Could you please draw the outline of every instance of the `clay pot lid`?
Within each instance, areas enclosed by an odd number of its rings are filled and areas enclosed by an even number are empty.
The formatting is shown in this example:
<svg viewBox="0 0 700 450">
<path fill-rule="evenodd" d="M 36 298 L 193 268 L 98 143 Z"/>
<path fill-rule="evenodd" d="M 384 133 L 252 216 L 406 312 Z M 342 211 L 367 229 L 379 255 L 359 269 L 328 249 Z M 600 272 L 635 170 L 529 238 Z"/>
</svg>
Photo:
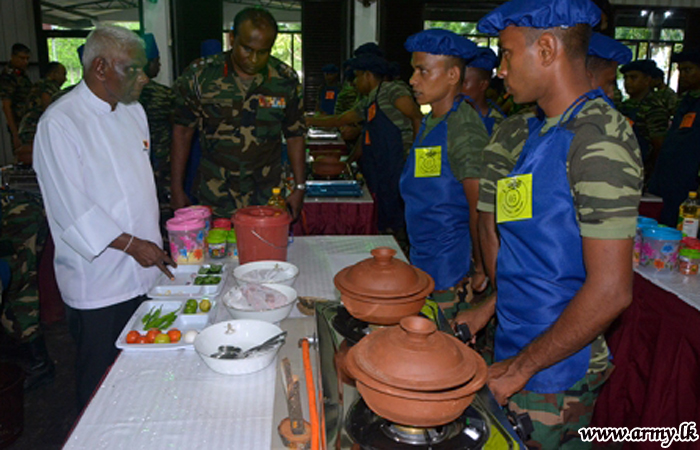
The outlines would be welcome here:
<svg viewBox="0 0 700 450">
<path fill-rule="evenodd" d="M 478 354 L 456 338 L 438 330 L 434 322 L 418 316 L 411 316 L 402 318 L 399 325 L 376 331 L 366 336 L 355 346 L 354 361 L 363 374 L 386 385 L 403 389 L 422 391 L 435 391 L 448 389 L 465 384 L 473 378 L 478 368 Z"/>
<path fill-rule="evenodd" d="M 343 293 L 374 298 L 403 298 L 421 293 L 426 296 L 434 289 L 434 282 L 428 274 L 395 257 L 397 251 L 388 247 L 377 247 L 371 251 L 372 257 L 361 261 L 354 265 L 344 268 L 335 276 L 334 281 L 337 288 Z"/>
</svg>

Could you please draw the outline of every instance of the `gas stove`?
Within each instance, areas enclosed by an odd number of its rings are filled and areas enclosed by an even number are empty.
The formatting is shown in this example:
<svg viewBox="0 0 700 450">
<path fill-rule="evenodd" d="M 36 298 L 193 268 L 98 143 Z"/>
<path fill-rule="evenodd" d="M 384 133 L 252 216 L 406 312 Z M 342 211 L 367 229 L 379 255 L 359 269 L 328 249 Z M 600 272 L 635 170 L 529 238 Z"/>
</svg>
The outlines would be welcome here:
<svg viewBox="0 0 700 450">
<path fill-rule="evenodd" d="M 392 423 L 374 413 L 365 403 L 338 363 L 338 355 L 346 353 L 348 348 L 373 331 L 375 326 L 352 317 L 340 302 L 317 302 L 316 313 L 321 387 L 327 449 L 360 449 L 395 450 L 408 449 L 413 450 L 430 449 L 434 450 L 491 449 L 526 449 L 502 409 L 486 386 L 478 391 L 472 403 L 456 421 L 433 428 L 415 428 Z M 453 333 L 439 308 L 424 308 L 422 314 L 435 321 L 441 331 Z"/>
</svg>

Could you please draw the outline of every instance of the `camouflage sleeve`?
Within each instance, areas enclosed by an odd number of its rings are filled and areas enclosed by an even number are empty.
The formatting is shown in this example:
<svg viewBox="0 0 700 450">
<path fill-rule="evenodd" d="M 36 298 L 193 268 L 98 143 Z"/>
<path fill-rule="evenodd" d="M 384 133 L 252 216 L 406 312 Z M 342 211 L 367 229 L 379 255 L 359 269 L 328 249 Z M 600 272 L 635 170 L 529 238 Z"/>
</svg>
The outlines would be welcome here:
<svg viewBox="0 0 700 450">
<path fill-rule="evenodd" d="M 534 116 L 530 113 L 513 115 L 504 120 L 494 132 L 482 154 L 482 169 L 480 174 L 478 210 L 485 212 L 495 213 L 496 207 L 496 186 L 499 179 L 507 177 L 515 165 L 528 135 L 528 119 Z"/>
<path fill-rule="evenodd" d="M 388 83 L 383 83 L 381 88 L 385 93 L 390 102 L 394 105 L 398 98 L 406 96 L 413 98 L 412 92 L 410 91 L 405 83 L 393 82 Z"/>
<path fill-rule="evenodd" d="M 669 126 L 670 116 L 666 106 L 663 102 L 661 98 L 655 95 L 652 95 L 650 101 L 650 105 L 646 115 L 646 119 L 649 136 L 650 138 L 661 137 L 665 137 Z"/>
<path fill-rule="evenodd" d="M 457 180 L 463 180 L 467 178 L 479 178 L 482 162 L 482 152 L 488 141 L 488 136 L 485 128 L 477 112 L 468 104 L 468 103 L 463 102 L 455 113 L 448 118 L 448 159 L 453 173 Z"/>
<path fill-rule="evenodd" d="M 358 94 L 357 91 L 351 83 L 344 82 L 342 87 L 340 92 L 339 92 L 335 106 L 334 115 L 339 115 L 353 108 L 358 98 Z"/>
<path fill-rule="evenodd" d="M 12 79 L 4 73 L 0 75 L 0 99 L 5 100 L 11 100 L 13 94 L 16 87 L 12 81 Z"/>
<path fill-rule="evenodd" d="M 300 86 L 298 80 L 295 80 L 295 82 L 291 88 L 288 99 L 290 99 L 285 108 L 285 119 L 283 125 L 283 134 L 285 138 L 290 138 L 304 136 L 306 132 L 306 128 L 303 115 L 304 113 L 303 100 L 300 94 Z"/>
<path fill-rule="evenodd" d="M 195 84 L 197 80 L 196 74 L 190 65 L 175 82 L 173 86 L 174 104 L 173 123 L 192 128 L 196 126 L 198 118 L 201 114 L 201 107 L 200 100 L 196 94 L 195 89 Z"/>
<path fill-rule="evenodd" d="M 642 186 L 642 162 L 639 147 L 631 127 L 626 119 L 615 110 L 606 105 L 602 105 L 602 114 L 594 114 L 589 117 L 581 117 L 581 124 L 578 120 L 568 159 L 570 181 L 583 237 L 602 239 L 623 239 L 633 237 L 636 229 L 636 221 Z M 601 135 L 601 130 L 605 130 L 605 134 Z"/>
</svg>

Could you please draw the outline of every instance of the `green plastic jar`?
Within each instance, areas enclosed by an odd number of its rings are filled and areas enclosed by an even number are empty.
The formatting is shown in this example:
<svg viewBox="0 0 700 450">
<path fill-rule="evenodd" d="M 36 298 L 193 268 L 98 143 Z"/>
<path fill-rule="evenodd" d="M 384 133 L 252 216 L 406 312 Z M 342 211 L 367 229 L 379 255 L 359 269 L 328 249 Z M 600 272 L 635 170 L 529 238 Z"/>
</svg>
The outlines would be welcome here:
<svg viewBox="0 0 700 450">
<path fill-rule="evenodd" d="M 227 234 L 226 240 L 227 244 L 227 257 L 237 259 L 238 257 L 237 242 L 237 238 L 235 229 L 231 229 Z"/>
<path fill-rule="evenodd" d="M 686 275 L 697 275 L 699 270 L 700 264 L 700 250 L 687 248 L 683 248 L 685 249 L 680 250 L 678 260 L 678 270 L 681 274 Z"/>
<path fill-rule="evenodd" d="M 207 238 L 209 253 L 210 258 L 215 259 L 221 259 L 226 257 L 227 251 L 227 230 L 215 228 L 215 229 L 210 230 Z"/>
</svg>

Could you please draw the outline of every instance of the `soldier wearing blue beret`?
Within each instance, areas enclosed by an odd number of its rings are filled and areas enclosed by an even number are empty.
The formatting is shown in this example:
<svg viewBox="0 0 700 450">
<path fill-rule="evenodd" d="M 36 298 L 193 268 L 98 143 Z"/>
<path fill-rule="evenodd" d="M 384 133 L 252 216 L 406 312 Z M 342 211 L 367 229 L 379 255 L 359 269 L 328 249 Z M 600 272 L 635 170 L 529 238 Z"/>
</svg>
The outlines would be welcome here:
<svg viewBox="0 0 700 450">
<path fill-rule="evenodd" d="M 465 298 L 467 290 L 463 287 L 470 274 L 472 255 L 474 262 L 472 282 L 485 283 L 485 274 L 478 245 L 476 204 L 481 152 L 488 139 L 486 131 L 477 114 L 460 93 L 466 62 L 477 55 L 477 46 L 467 39 L 448 30 L 431 29 L 409 36 L 404 46 L 412 55 L 413 76 L 409 80 L 418 104 L 431 106 L 431 113 L 424 119 L 401 176 L 401 193 L 405 203 L 407 228 L 411 245 L 410 262 L 434 277 L 436 291 L 433 296 L 450 318 L 453 312 L 452 306 Z"/>
<path fill-rule="evenodd" d="M 602 34 L 594 32 L 591 37 L 588 53 L 586 60 L 586 68 L 587 74 L 591 81 L 592 88 L 600 87 L 603 91 L 610 99 L 614 98 L 617 85 L 617 69 L 619 65 L 627 64 L 632 58 L 632 52 L 628 47 L 616 40 Z"/>
<path fill-rule="evenodd" d="M 420 125 L 422 115 L 405 83 L 398 81 L 385 81 L 385 77 L 389 74 L 389 64 L 385 59 L 372 52 L 360 54 L 348 63 L 355 73 L 355 84 L 362 99 L 351 109 L 340 115 L 321 117 L 306 117 L 307 126 L 338 127 L 364 122 L 360 138 L 362 143 L 359 152 L 361 168 L 369 190 L 374 195 L 377 206 L 377 227 L 380 232 L 393 234 L 401 244 L 406 244 L 405 225 L 403 202 L 399 192 L 399 179 L 406 157 Z M 359 157 L 354 153 L 353 158 Z"/>
<path fill-rule="evenodd" d="M 498 74 L 517 103 L 536 101 L 543 116 L 529 118 L 527 138 L 510 172 L 497 180 L 494 210 L 501 241 L 496 270 L 497 292 L 480 307 L 460 313 L 456 322 L 468 324 L 473 333 L 483 328 L 495 313 L 498 322 L 495 337 L 495 363 L 490 367 L 488 384 L 498 401 L 516 411 L 530 412 L 536 429 L 527 445 L 536 448 L 590 448 L 590 444 L 581 441 L 577 430 L 588 425 L 600 387 L 611 372 L 603 332 L 632 300 L 632 243 L 642 182 L 640 153 L 627 120 L 615 110 L 600 88 L 591 90 L 591 82 L 586 73 L 586 59 L 592 27 L 600 21 L 600 11 L 590 0 L 511 0 L 484 17 L 477 26 L 482 33 L 499 34 L 502 59 Z M 507 127 L 505 121 L 496 134 Z"/>
<path fill-rule="evenodd" d="M 498 58 L 494 51 L 489 48 L 480 48 L 476 56 L 467 64 L 462 89 L 462 93 L 466 95 L 471 103 L 479 114 L 490 136 L 497 126 L 505 119 L 506 115 L 496 103 L 487 98 L 486 93 L 490 85 L 494 70 L 498 65 Z"/>
</svg>

